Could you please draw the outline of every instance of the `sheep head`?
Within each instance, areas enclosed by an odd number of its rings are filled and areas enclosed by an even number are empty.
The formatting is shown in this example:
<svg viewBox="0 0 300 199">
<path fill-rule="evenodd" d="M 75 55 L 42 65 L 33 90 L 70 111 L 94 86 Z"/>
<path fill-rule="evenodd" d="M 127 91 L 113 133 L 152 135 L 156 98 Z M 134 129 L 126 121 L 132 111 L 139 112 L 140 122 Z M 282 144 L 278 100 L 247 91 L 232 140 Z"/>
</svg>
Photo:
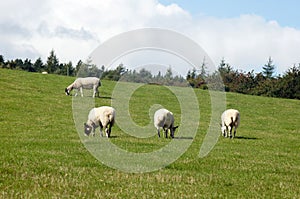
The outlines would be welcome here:
<svg viewBox="0 0 300 199">
<path fill-rule="evenodd" d="M 88 135 L 92 132 L 93 128 L 93 127 L 85 123 L 84 124 L 84 132 L 86 136 L 90 136 Z"/>
<path fill-rule="evenodd" d="M 174 127 L 173 127 L 170 129 L 171 133 L 171 137 L 174 138 L 174 136 L 175 130 L 180 126 L 176 126 Z"/>
</svg>

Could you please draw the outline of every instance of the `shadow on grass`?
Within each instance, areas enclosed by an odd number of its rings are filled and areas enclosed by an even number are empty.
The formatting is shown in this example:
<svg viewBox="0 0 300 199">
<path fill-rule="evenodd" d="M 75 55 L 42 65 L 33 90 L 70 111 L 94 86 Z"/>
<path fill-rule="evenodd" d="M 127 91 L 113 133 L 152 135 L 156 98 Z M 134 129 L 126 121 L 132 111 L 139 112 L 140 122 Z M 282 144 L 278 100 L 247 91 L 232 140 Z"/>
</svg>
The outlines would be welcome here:
<svg viewBox="0 0 300 199">
<path fill-rule="evenodd" d="M 251 137 L 237 136 L 235 136 L 234 139 L 239 139 L 252 140 L 256 140 L 259 138 Z"/>
<path fill-rule="evenodd" d="M 95 96 L 95 98 L 98 98 L 101 99 L 99 98 L 104 99 L 114 99 L 112 97 L 108 96 Z M 85 96 L 87 97 L 94 98 L 91 96 Z"/>
<path fill-rule="evenodd" d="M 193 137 L 175 137 L 172 139 L 193 139 Z"/>
<path fill-rule="evenodd" d="M 114 139 L 119 137 L 115 135 L 112 135 L 108 138 L 110 139 Z"/>
<path fill-rule="evenodd" d="M 112 97 L 108 96 L 96 96 L 95 98 L 108 99 L 114 99 Z M 75 97 L 80 97 L 81 99 L 81 96 L 79 95 L 75 96 L 75 94 L 71 94 L 68 96 Z M 94 98 L 92 96 L 93 95 L 90 95 L 86 96 L 82 96 L 85 97 Z"/>
<path fill-rule="evenodd" d="M 101 96 L 97 98 L 108 99 L 114 99 L 112 97 L 108 96 Z"/>
</svg>

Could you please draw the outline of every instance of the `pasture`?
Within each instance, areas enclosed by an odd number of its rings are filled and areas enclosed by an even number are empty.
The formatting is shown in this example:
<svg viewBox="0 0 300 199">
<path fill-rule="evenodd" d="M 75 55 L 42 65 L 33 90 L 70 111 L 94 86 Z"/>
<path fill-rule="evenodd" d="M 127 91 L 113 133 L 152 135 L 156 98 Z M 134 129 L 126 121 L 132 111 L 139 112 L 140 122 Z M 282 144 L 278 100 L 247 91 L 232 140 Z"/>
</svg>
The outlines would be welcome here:
<svg viewBox="0 0 300 199">
<path fill-rule="evenodd" d="M 200 125 L 191 145 L 185 153 L 172 164 L 160 170 L 148 173 L 126 173 L 104 165 L 93 157 L 87 150 L 81 141 L 75 127 L 72 112 L 72 97 L 64 95 L 64 88 L 74 81 L 74 77 L 68 77 L 53 75 L 48 75 L 0 69 L 0 151 L 0 198 L 300 198 L 300 100 L 278 99 L 227 93 L 226 108 L 234 108 L 239 110 L 241 114 L 241 123 L 237 131 L 237 138 L 232 140 L 219 137 L 218 142 L 210 153 L 204 158 L 198 157 L 200 147 L 210 122 L 210 99 L 208 91 L 197 89 L 195 91 L 199 103 L 200 115 Z M 149 107 L 153 104 L 160 104 L 174 112 L 176 126 L 181 112 L 176 98 L 169 90 L 162 86 L 152 85 L 145 85 L 136 90 L 133 94 L 129 104 L 131 117 L 137 124 L 144 125 L 149 123 Z M 112 133 L 113 138 L 109 140 L 121 148 L 134 152 L 147 152 L 158 149 L 169 143 L 171 139 L 158 138 L 153 125 L 153 132 L 155 136 L 145 139 L 135 138 L 123 132 L 118 126 L 113 126 Z M 102 85 L 99 89 L 101 97 L 95 99 L 96 106 L 111 105 L 111 96 L 116 82 L 108 81 L 102 81 Z M 97 128 L 96 133 L 100 135 Z"/>
</svg>

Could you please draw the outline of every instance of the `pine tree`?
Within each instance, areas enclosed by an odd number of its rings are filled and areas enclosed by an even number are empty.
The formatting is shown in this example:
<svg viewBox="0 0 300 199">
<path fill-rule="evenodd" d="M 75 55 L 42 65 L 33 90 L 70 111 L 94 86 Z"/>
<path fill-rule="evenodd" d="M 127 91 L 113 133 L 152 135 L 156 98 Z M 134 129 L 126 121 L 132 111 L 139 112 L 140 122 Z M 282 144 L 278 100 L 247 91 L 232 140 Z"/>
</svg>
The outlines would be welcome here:
<svg viewBox="0 0 300 199">
<path fill-rule="evenodd" d="M 46 63 L 47 72 L 52 73 L 54 73 L 58 68 L 59 70 L 59 61 L 55 54 L 54 50 L 51 50 L 49 57 L 47 59 L 47 65 Z"/>
<path fill-rule="evenodd" d="M 271 57 L 269 57 L 267 64 L 265 64 L 263 68 L 263 72 L 264 76 L 268 78 L 272 78 L 275 68 L 275 64 L 274 66 L 273 61 Z"/>
<path fill-rule="evenodd" d="M 18 58 L 19 59 L 15 59 L 13 62 L 14 66 L 14 68 L 18 69 L 22 69 L 24 63 L 23 60 Z"/>
<path fill-rule="evenodd" d="M 172 85 L 172 80 L 173 74 L 171 66 L 170 65 L 167 69 L 166 74 L 164 76 L 164 84 L 167 85 Z"/>
<path fill-rule="evenodd" d="M 36 72 L 34 68 L 32 62 L 31 64 L 31 60 L 27 58 L 27 60 L 26 58 L 23 64 L 22 69 L 23 70 L 30 72 Z"/>
<path fill-rule="evenodd" d="M 33 66 L 35 70 L 35 71 L 39 72 L 43 72 L 44 70 L 44 65 L 41 58 L 39 57 L 35 62 L 33 65 Z"/>
<path fill-rule="evenodd" d="M 61 73 L 59 74 L 69 76 L 73 76 L 74 70 L 74 68 L 71 61 L 67 62 L 69 63 L 64 63 L 62 67 Z"/>
<path fill-rule="evenodd" d="M 191 71 L 189 69 L 188 72 L 186 76 L 186 80 L 190 80 L 191 78 Z"/>
<path fill-rule="evenodd" d="M 83 63 L 80 59 L 76 65 L 75 70 L 77 76 L 79 76 L 79 73 L 81 69 L 81 67 L 83 64 Z"/>
<path fill-rule="evenodd" d="M 228 74 L 233 71 L 233 68 L 229 65 L 231 64 L 226 63 L 224 58 L 222 58 L 221 63 L 219 65 L 218 69 L 219 73 L 223 76 L 224 74 Z"/>
<path fill-rule="evenodd" d="M 194 66 L 191 73 L 191 78 L 194 79 L 196 78 L 197 74 L 196 68 Z"/>
<path fill-rule="evenodd" d="M 166 73 L 164 77 L 168 80 L 172 80 L 171 79 L 173 75 L 172 69 L 170 65 L 167 69 Z"/>
<path fill-rule="evenodd" d="M 5 64 L 4 56 L 2 55 L 0 55 L 0 68 L 4 66 Z"/>
<path fill-rule="evenodd" d="M 207 70 L 206 64 L 206 60 L 204 56 L 203 61 L 201 67 L 201 69 L 200 74 L 199 74 L 202 79 L 203 77 L 203 79 L 207 77 L 207 75 L 206 68 Z"/>
</svg>

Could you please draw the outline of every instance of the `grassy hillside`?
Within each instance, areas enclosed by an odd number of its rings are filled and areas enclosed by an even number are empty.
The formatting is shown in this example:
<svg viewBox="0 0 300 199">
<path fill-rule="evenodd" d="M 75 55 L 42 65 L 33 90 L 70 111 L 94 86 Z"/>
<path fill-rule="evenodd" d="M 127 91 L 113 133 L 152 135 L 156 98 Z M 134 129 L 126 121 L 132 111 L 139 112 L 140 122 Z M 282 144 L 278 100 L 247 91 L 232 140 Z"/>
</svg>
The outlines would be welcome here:
<svg viewBox="0 0 300 199">
<path fill-rule="evenodd" d="M 137 174 L 125 173 L 105 166 L 91 155 L 82 143 L 75 127 L 72 112 L 72 97 L 64 95 L 64 88 L 72 82 L 75 78 L 52 75 L 47 75 L 0 69 L 0 91 L 1 95 L 0 106 L 0 198 L 19 198 L 23 197 L 44 198 L 145 198 L 252 198 L 298 198 L 300 194 L 300 122 L 300 101 L 294 100 L 268 98 L 227 93 L 227 107 L 239 109 L 241 113 L 241 124 L 237 132 L 237 138 L 232 140 L 220 137 L 214 149 L 204 158 L 198 158 L 199 150 L 210 121 L 210 107 L 209 92 L 200 90 L 195 90 L 199 103 L 201 117 L 199 130 L 187 152 L 172 164 L 163 169 L 154 172 Z M 160 86 L 149 85 L 141 87 L 134 93 L 130 102 L 130 114 L 135 122 L 141 125 L 149 124 L 148 110 L 152 103 L 160 104 L 174 111 L 176 121 L 180 121 L 180 112 L 178 101 L 169 90 Z M 135 138 L 121 131 L 120 127 L 116 126 L 112 129 L 112 142 L 121 148 L 135 152 L 148 152 L 162 147 L 169 143 L 170 139 L 159 139 L 155 136 L 145 139 Z M 100 91 L 102 98 L 96 99 L 96 105 L 110 105 L 112 92 L 116 82 L 104 81 Z"/>
</svg>

